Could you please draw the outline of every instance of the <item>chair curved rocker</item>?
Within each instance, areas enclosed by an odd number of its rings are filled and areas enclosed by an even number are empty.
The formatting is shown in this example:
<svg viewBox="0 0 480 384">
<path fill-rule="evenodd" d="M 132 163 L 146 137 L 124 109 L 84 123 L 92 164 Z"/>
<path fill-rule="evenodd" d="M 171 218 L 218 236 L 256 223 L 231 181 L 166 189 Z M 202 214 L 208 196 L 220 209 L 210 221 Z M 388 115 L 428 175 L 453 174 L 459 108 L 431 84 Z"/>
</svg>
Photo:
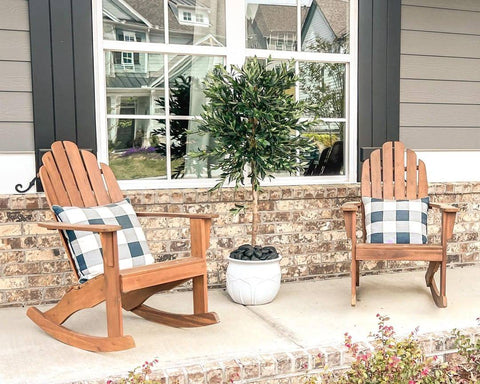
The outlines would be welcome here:
<svg viewBox="0 0 480 384">
<path fill-rule="evenodd" d="M 118 225 L 85 225 L 61 223 L 39 223 L 41 227 L 54 230 L 58 230 L 74 273 L 79 277 L 63 230 L 81 230 L 99 233 L 103 252 L 104 273 L 82 284 L 72 287 L 54 307 L 44 312 L 32 306 L 27 311 L 27 316 L 48 334 L 60 341 L 79 348 L 91 351 L 117 351 L 136 347 L 133 338 L 123 334 L 122 308 L 148 320 L 176 327 L 195 327 L 213 324 L 219 321 L 217 314 L 208 310 L 206 254 L 209 244 L 211 220 L 219 215 L 170 213 L 136 213 L 140 217 L 152 216 L 159 217 L 180 217 L 190 220 L 191 257 L 120 270 L 118 257 L 117 232 L 122 227 Z M 43 165 L 40 169 L 39 174 L 49 205 L 92 207 L 122 201 L 124 197 L 110 168 L 104 164 L 98 165 L 96 157 L 87 150 L 79 150 L 75 143 L 66 141 L 52 143 L 51 151 L 42 156 Z M 191 279 L 193 283 L 193 314 L 179 314 L 164 312 L 143 304 L 149 297 L 158 292 L 171 289 Z M 106 301 L 106 311 L 108 336 L 102 337 L 92 336 L 73 331 L 61 325 L 72 315 L 79 310 L 93 307 Z"/>
<path fill-rule="evenodd" d="M 421 244 L 380 244 L 366 243 L 365 213 L 362 202 L 348 202 L 342 205 L 347 235 L 351 242 L 351 305 L 356 306 L 356 289 L 360 281 L 359 269 L 361 260 L 394 260 L 417 261 L 429 261 L 429 265 L 425 276 L 426 284 L 430 289 L 434 301 L 437 306 L 443 308 L 447 306 L 446 287 L 447 243 L 452 237 L 455 218 L 458 208 L 450 205 L 430 202 L 429 208 L 436 208 L 441 210 L 442 223 L 441 230 L 441 244 L 437 245 Z M 418 160 L 414 151 L 405 148 L 404 144 L 398 141 L 383 143 L 382 150 L 378 149 L 372 152 L 369 159 L 365 160 L 362 166 L 361 189 L 361 195 L 374 198 L 402 200 L 423 198 L 428 196 L 428 185 L 425 165 L 422 160 Z M 356 233 L 356 217 L 359 210 L 362 216 L 363 243 L 357 242 Z M 437 286 L 433 276 L 440 268 L 440 290 Z"/>
</svg>

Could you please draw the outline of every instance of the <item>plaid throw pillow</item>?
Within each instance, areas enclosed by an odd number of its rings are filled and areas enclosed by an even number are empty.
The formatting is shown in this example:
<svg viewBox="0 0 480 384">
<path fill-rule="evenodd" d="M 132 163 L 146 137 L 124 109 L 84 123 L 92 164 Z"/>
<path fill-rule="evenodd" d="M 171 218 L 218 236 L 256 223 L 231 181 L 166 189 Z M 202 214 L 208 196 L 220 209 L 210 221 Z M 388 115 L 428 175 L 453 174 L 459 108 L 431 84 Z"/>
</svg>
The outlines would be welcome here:
<svg viewBox="0 0 480 384">
<path fill-rule="evenodd" d="M 427 241 L 427 214 L 429 197 L 411 200 L 388 200 L 366 197 L 362 198 L 365 211 L 365 221 L 367 236 L 366 243 L 407 244 L 425 244 Z"/>
<path fill-rule="evenodd" d="M 60 222 L 75 224 L 100 224 L 119 225 L 123 228 L 117 232 L 119 263 L 119 268 L 124 269 L 153 263 L 154 261 L 147 244 L 145 236 L 132 206 L 126 199 L 120 202 L 101 206 L 87 208 L 51 206 Z M 80 284 L 98 275 L 103 273 L 103 263 L 101 243 L 99 233 L 82 231 L 65 230 L 65 234 L 80 278 Z"/>
</svg>

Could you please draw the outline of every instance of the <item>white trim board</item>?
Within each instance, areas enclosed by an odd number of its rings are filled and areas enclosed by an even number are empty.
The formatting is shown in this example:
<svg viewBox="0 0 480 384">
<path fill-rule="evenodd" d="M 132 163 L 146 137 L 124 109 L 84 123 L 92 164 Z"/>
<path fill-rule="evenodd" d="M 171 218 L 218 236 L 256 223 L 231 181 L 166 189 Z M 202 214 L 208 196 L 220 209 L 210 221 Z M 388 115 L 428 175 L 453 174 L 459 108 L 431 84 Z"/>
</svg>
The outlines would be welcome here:
<svg viewBox="0 0 480 384">
<path fill-rule="evenodd" d="M 480 151 L 416 151 L 418 158 L 424 161 L 426 166 L 428 182 L 452 182 L 475 181 L 480 181 Z"/>
<path fill-rule="evenodd" d="M 4 153 L 0 154 L 0 181 L 0 194 L 12 194 L 17 193 L 15 190 L 15 185 L 21 184 L 23 188 L 26 188 L 35 175 L 35 157 L 34 152 L 26 152 L 24 153 Z M 34 185 L 27 193 L 35 193 L 36 189 Z"/>
</svg>

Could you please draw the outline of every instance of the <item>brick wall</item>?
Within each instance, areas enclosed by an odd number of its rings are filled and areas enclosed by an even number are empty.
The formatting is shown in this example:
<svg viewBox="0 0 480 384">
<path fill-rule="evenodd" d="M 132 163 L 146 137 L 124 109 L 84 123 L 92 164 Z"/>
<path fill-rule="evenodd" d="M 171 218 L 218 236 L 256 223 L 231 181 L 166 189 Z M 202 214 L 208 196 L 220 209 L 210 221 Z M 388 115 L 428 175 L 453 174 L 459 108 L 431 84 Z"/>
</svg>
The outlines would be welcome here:
<svg viewBox="0 0 480 384">
<path fill-rule="evenodd" d="M 282 274 L 284 281 L 314 278 L 336 277 L 349 274 L 349 243 L 346 238 L 342 214 L 339 207 L 344 202 L 358 199 L 359 191 L 358 184 L 264 188 L 261 198 L 260 214 L 262 222 L 258 242 L 264 245 L 275 245 L 282 255 Z M 34 223 L 54 219 L 42 194 L 26 195 L 0 195 L 0 306 L 22 305 L 54 302 L 60 298 L 65 290 L 75 281 L 57 232 L 41 229 Z M 155 211 L 217 213 L 221 216 L 214 221 L 208 257 L 209 285 L 219 287 L 225 286 L 226 258 L 233 248 L 249 241 L 248 215 L 233 216 L 228 212 L 233 206 L 248 197 L 248 192 L 225 189 L 211 194 L 204 189 L 127 191 L 126 195 L 130 197 L 137 211 Z M 432 201 L 454 203 L 460 207 L 454 231 L 454 237 L 448 248 L 450 266 L 464 265 L 480 261 L 480 183 L 431 184 L 430 193 Z M 152 253 L 158 261 L 178 258 L 188 254 L 189 244 L 188 221 L 183 219 L 141 218 Z M 362 263 L 362 273 L 375 273 L 424 267 L 424 262 L 373 262 Z M 440 216 L 437 211 L 429 214 L 429 241 L 439 242 Z"/>
</svg>

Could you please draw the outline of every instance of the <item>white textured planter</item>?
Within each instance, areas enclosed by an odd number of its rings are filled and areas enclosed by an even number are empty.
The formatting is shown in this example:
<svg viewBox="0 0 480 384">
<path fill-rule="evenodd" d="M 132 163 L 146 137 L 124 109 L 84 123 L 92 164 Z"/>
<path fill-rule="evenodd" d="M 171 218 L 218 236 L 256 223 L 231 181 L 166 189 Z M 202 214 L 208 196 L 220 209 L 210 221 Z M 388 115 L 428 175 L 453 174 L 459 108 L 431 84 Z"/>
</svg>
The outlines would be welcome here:
<svg viewBox="0 0 480 384">
<path fill-rule="evenodd" d="M 229 263 L 226 274 L 226 283 L 227 291 L 234 302 L 245 305 L 257 305 L 269 303 L 275 298 L 280 288 L 281 276 L 280 262 L 281 256 L 275 259 L 263 261 L 249 261 L 233 259 L 229 257 Z"/>
</svg>

